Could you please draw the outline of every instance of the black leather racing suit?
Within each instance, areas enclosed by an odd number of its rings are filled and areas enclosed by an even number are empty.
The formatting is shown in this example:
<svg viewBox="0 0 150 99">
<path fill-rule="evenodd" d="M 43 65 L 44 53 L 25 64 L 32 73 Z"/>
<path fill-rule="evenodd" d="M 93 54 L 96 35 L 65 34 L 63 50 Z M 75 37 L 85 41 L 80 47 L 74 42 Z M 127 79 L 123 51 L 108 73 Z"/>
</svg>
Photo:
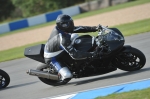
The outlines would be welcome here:
<svg viewBox="0 0 150 99">
<path fill-rule="evenodd" d="M 71 34 L 67 33 L 64 32 L 60 30 L 56 27 L 55 27 L 50 35 L 50 36 L 45 46 L 44 55 L 45 60 L 46 64 L 50 64 L 50 62 L 54 65 L 57 71 L 59 71 L 63 66 L 63 65 L 59 59 L 59 57 L 64 57 L 61 55 L 64 51 L 67 52 L 73 59 L 78 60 L 85 59 L 85 58 L 93 56 L 90 54 L 92 53 L 87 52 L 83 52 L 79 51 L 74 48 L 73 47 L 71 44 L 71 39 L 70 41 Z M 91 27 L 89 26 L 76 26 L 74 29 L 74 33 L 80 33 L 93 32 L 97 31 L 96 28 L 96 26 Z"/>
</svg>

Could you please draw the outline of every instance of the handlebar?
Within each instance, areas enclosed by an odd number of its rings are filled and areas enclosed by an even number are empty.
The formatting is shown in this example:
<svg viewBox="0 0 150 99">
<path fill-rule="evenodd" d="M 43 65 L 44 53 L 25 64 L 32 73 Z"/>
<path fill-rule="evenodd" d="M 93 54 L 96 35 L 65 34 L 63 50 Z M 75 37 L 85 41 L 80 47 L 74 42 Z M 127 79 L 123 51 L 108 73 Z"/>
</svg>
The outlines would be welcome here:
<svg viewBox="0 0 150 99">
<path fill-rule="evenodd" d="M 107 32 L 106 31 L 106 30 L 110 31 L 112 30 L 108 29 L 108 26 L 103 26 L 99 24 L 97 27 L 98 33 L 98 35 L 102 35 Z"/>
</svg>

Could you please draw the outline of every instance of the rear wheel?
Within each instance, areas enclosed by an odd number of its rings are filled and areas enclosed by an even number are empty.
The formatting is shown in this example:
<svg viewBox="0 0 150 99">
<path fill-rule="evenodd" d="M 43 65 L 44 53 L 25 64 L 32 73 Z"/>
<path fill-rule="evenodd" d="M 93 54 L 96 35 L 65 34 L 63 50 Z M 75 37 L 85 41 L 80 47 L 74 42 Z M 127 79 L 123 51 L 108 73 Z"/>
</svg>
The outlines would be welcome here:
<svg viewBox="0 0 150 99">
<path fill-rule="evenodd" d="M 0 88 L 4 88 L 7 87 L 10 82 L 10 78 L 8 74 L 4 71 L 0 69 Z"/>
<path fill-rule="evenodd" d="M 53 80 L 45 78 L 38 77 L 42 82 L 49 85 L 56 86 L 67 84 L 71 79 L 71 78 L 63 80 L 64 81 L 58 80 Z M 56 74 L 56 75 L 59 73 L 55 72 L 54 68 L 51 67 L 45 64 L 39 64 L 37 68 L 37 70 L 44 71 L 48 72 L 52 74 Z"/>
<path fill-rule="evenodd" d="M 146 61 L 145 55 L 139 50 L 135 48 L 132 47 L 129 52 L 123 52 L 116 56 L 116 57 L 113 61 L 118 68 L 125 71 L 135 71 L 140 69 L 145 65 Z"/>
</svg>

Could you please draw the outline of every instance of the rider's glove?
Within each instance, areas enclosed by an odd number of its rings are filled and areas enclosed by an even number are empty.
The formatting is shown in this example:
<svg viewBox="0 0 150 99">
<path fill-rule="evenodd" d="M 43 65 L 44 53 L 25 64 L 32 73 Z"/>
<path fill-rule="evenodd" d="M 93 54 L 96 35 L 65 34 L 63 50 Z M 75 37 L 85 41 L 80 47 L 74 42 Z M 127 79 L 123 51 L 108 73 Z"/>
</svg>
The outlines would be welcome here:
<svg viewBox="0 0 150 99">
<path fill-rule="evenodd" d="M 101 25 L 99 24 L 100 25 L 96 26 L 96 30 L 98 30 L 102 29 Z"/>
<path fill-rule="evenodd" d="M 97 31 L 103 28 L 101 26 L 100 24 L 97 26 L 92 26 L 91 29 L 95 31 Z"/>
</svg>

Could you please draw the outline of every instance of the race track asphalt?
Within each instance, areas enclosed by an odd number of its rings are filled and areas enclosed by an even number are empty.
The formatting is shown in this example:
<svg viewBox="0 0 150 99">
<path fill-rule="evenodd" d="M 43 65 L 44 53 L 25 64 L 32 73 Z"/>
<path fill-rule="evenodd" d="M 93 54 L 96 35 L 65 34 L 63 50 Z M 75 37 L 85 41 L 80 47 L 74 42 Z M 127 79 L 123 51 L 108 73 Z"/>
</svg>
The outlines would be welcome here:
<svg viewBox="0 0 150 99">
<path fill-rule="evenodd" d="M 10 75 L 11 81 L 7 88 L 0 90 L 0 99 L 38 99 L 60 95 L 71 93 L 93 89 L 101 87 L 109 86 L 138 80 L 150 78 L 150 73 L 149 75 L 150 69 L 150 61 L 149 63 L 150 57 L 150 33 L 145 33 L 143 34 L 138 34 L 133 36 L 125 37 L 126 40 L 125 45 L 131 45 L 131 46 L 141 50 L 146 56 L 147 61 L 145 67 L 142 69 L 138 71 L 132 72 L 127 72 L 120 70 L 115 71 L 111 73 L 103 75 L 92 77 L 83 78 L 77 79 L 73 79 L 66 85 L 55 87 L 47 85 L 41 82 L 37 77 L 34 76 L 30 76 L 25 72 L 29 69 L 35 69 L 37 64 L 37 62 L 27 58 L 24 58 L 0 63 L 0 68 L 4 70 Z"/>
</svg>

